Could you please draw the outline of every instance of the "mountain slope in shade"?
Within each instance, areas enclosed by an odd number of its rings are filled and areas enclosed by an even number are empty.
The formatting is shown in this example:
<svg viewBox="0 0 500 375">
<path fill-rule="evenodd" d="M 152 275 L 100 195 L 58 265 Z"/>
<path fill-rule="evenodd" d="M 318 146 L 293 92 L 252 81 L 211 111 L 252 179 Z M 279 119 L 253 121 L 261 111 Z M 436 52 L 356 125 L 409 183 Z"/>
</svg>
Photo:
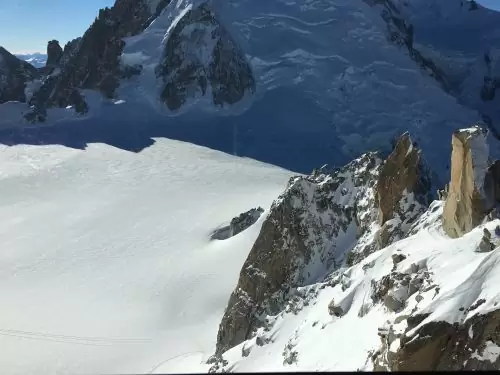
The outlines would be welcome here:
<svg viewBox="0 0 500 375">
<path fill-rule="evenodd" d="M 26 102 L 26 94 L 25 90 L 29 82 L 35 80 L 40 74 L 36 68 L 28 63 L 19 59 L 13 55 L 4 48 L 0 46 L 0 104 L 13 101 L 22 102 Z"/>
<path fill-rule="evenodd" d="M 500 55 L 497 47 L 500 36 L 499 21 L 500 13 L 480 6 L 476 2 L 462 1 L 441 2 L 430 0 L 420 0 L 409 2 L 401 0 L 385 0 L 381 7 L 383 16 L 387 21 L 394 38 L 403 43 L 415 61 L 436 77 L 446 91 L 456 97 L 461 104 L 478 111 L 490 125 L 497 124 L 500 119 L 499 105 L 500 101 L 497 91 L 500 87 Z M 496 137 L 499 134 L 494 125 Z"/>
<path fill-rule="evenodd" d="M 143 148 L 155 136 L 175 138 L 258 159 L 305 172 L 332 159 L 340 166 L 368 149 L 390 150 L 390 140 L 406 130 L 411 130 L 414 140 L 424 149 L 430 164 L 444 182 L 448 164 L 445 157 L 449 152 L 448 134 L 457 127 L 485 117 L 494 129 L 496 114 L 485 107 L 495 108 L 496 99 L 483 101 L 480 92 L 492 93 L 490 82 L 483 91 L 486 74 L 483 49 L 490 48 L 491 77 L 496 76 L 495 31 L 490 27 L 500 15 L 483 8 L 471 11 L 458 0 L 453 0 L 440 7 L 432 6 L 433 0 L 422 0 L 411 6 L 399 1 L 312 1 L 307 4 L 278 0 L 270 3 L 245 0 L 224 2 L 187 0 L 129 4 L 126 0 L 119 0 L 112 9 L 103 10 L 94 24 L 79 42 L 75 42 L 74 56 L 66 61 L 59 74 L 46 80 L 31 102 L 37 111 L 18 110 L 32 121 L 58 122 L 57 130 L 29 130 L 30 135 L 12 132 L 0 139 L 9 144 L 38 142 L 71 145 L 99 141 L 134 150 Z M 437 42 L 429 49 L 423 27 L 428 20 L 441 26 L 436 34 L 453 36 L 456 29 L 451 17 L 474 26 L 467 29 L 471 36 L 462 44 Z M 124 129 L 133 129 L 135 140 L 123 145 Z M 68 133 L 76 109 L 80 130 Z M 483 25 L 491 36 L 480 43 L 473 42 L 484 32 Z M 98 132 L 95 119 L 107 130 Z M 167 45 L 175 54 L 165 55 Z M 13 118 L 3 117 L 5 127 Z"/>
</svg>

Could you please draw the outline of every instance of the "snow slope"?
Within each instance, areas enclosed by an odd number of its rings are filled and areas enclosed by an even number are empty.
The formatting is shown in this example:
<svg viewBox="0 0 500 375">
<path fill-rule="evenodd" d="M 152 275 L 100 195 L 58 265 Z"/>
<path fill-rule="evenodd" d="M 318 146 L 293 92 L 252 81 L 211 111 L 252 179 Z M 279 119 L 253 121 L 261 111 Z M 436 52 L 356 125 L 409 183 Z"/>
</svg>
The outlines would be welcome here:
<svg viewBox="0 0 500 375">
<path fill-rule="evenodd" d="M 190 362 L 185 371 L 206 371 L 209 367 L 199 364 L 213 352 L 219 321 L 244 260 L 257 235 L 264 216 L 251 228 L 226 241 L 209 241 L 209 235 L 216 227 L 242 212 L 259 205 L 266 208 L 285 186 L 291 172 L 250 160 L 175 141 L 157 140 L 155 145 L 137 154 L 100 144 L 93 144 L 84 151 L 57 146 L 3 146 L 0 150 L 0 211 L 2 247 L 0 254 L 0 293 L 3 299 L 0 314 L 0 370 L 8 374 L 99 373 L 147 373 L 169 358 L 191 354 Z"/>
</svg>

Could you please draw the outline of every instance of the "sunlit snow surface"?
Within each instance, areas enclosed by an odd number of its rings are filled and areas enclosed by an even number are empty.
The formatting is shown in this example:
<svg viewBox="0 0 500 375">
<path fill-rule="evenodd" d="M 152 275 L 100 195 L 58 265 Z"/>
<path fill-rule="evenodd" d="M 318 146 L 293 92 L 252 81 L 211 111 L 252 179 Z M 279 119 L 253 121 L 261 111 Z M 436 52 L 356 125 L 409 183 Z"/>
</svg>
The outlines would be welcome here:
<svg viewBox="0 0 500 375">
<path fill-rule="evenodd" d="M 91 145 L 85 152 L 57 146 L 34 147 L 30 146 L 1 147 L 0 152 L 0 211 L 2 247 L 0 254 L 0 293 L 2 300 L 0 311 L 0 368 L 3 373 L 15 374 L 94 373 L 146 373 L 168 358 L 193 353 L 186 371 L 207 371 L 206 365 L 198 367 L 213 351 L 219 322 L 242 265 L 259 230 L 264 216 L 250 229 L 226 241 L 208 241 L 211 231 L 236 215 L 258 205 L 267 209 L 272 201 L 284 188 L 291 172 L 176 141 L 159 140 L 155 145 L 137 154 L 98 144 Z"/>
</svg>

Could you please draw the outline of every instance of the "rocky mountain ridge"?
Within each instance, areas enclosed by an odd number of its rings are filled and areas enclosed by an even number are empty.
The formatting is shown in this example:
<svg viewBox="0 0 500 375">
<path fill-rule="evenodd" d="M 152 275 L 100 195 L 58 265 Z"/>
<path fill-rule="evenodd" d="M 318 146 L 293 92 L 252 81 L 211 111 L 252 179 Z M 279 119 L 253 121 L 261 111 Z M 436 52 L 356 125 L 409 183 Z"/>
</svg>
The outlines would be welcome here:
<svg viewBox="0 0 500 375">
<path fill-rule="evenodd" d="M 47 109 L 73 107 L 78 114 L 85 115 L 88 111 L 88 104 L 81 91 L 87 89 L 99 91 L 106 99 L 118 98 L 116 92 L 121 80 L 129 79 L 141 73 L 142 64 L 126 65 L 121 60 L 125 45 L 124 39 L 135 36 L 145 31 L 151 23 L 155 22 L 169 4 L 169 0 L 152 3 L 148 0 L 133 1 L 125 0 L 117 0 L 113 7 L 101 9 L 97 18 L 81 38 L 68 42 L 63 51 L 57 40 L 48 41 L 46 66 L 41 69 L 41 85 L 28 103 L 32 109 L 24 116 L 29 122 L 45 121 L 47 117 Z M 165 38 L 162 57 L 155 68 L 156 76 L 163 86 L 158 96 L 170 110 L 179 109 L 188 98 L 199 92 L 203 95 L 210 91 L 214 105 L 220 106 L 233 104 L 241 100 L 247 91 L 251 92 L 255 91 L 255 79 L 244 55 L 206 2 L 201 3 L 189 9 L 170 27 L 169 36 Z M 204 54 L 200 55 L 199 48 L 206 48 Z M 26 98 L 19 98 L 22 103 Z"/>
<path fill-rule="evenodd" d="M 40 74 L 37 69 L 30 64 L 17 58 L 2 47 L 0 47 L 0 104 L 11 101 L 18 101 L 22 102 L 26 101 L 25 89 L 27 84 L 40 76 Z"/>
<path fill-rule="evenodd" d="M 491 193 L 498 184 L 499 175 L 492 160 L 485 159 L 488 132 L 484 126 L 476 126 L 453 133 L 453 150 L 450 188 L 445 195 L 431 204 L 432 192 L 425 162 L 407 132 L 401 136 L 390 155 L 385 160 L 375 153 L 365 154 L 344 167 L 328 172 L 326 166 L 310 175 L 292 178 L 286 190 L 273 204 L 261 228 L 260 233 L 241 270 L 239 281 L 230 298 L 219 328 L 216 353 L 208 362 L 212 364 L 211 373 L 234 369 L 238 362 L 252 356 L 253 347 L 273 346 L 273 328 L 278 322 L 322 301 L 318 296 L 324 290 L 340 288 L 343 298 L 331 300 L 327 309 L 333 320 L 352 319 L 344 316 L 358 305 L 356 314 L 359 321 L 377 310 L 389 312 L 389 320 L 379 327 L 381 346 L 367 357 L 365 370 L 415 371 L 432 370 L 498 369 L 498 355 L 491 361 L 487 354 L 488 350 L 500 353 L 500 340 L 495 333 L 499 328 L 497 304 L 500 298 L 489 300 L 490 311 L 476 311 L 487 299 L 471 296 L 467 305 L 459 309 L 469 316 L 454 324 L 432 316 L 438 305 L 431 301 L 439 294 L 440 286 L 431 267 L 421 260 L 410 264 L 406 259 L 412 257 L 401 243 L 433 228 L 447 232 L 453 237 L 460 237 L 487 223 L 490 229 L 496 214 L 497 197 Z M 500 243 L 499 235 L 493 235 L 485 227 L 482 241 L 475 250 L 469 247 L 466 251 L 491 253 Z M 355 304 L 362 284 L 357 283 L 353 274 L 363 272 L 370 286 L 371 301 Z M 366 273 L 379 267 L 376 254 L 387 253 L 392 265 L 377 278 L 372 278 Z M 283 364 L 293 365 L 302 354 L 291 347 L 289 353 L 285 347 Z M 489 206 L 474 204 L 466 197 L 473 197 L 479 189 Z M 458 220 L 461 231 L 449 231 L 450 223 Z M 432 302 L 426 309 L 417 306 L 425 299 Z M 468 207 L 456 212 L 457 202 Z M 238 357 L 235 347 L 242 351 L 240 359 L 230 363 Z M 484 235 L 490 247 L 483 249 Z M 459 290 L 449 290 L 445 292 L 461 295 Z M 455 176 L 461 176 L 462 181 L 458 186 Z M 427 299 L 428 293 L 434 293 L 433 299 Z"/>
</svg>

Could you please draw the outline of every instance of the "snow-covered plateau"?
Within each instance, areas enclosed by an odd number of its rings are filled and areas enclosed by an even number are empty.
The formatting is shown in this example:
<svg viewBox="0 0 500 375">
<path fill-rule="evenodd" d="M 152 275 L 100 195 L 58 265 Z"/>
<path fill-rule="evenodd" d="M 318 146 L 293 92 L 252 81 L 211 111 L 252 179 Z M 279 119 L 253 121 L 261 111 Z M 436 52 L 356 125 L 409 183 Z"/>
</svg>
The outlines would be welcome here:
<svg viewBox="0 0 500 375">
<path fill-rule="evenodd" d="M 112 8 L 101 9 L 85 34 L 61 47 L 56 39 L 48 42 L 46 62 L 39 66 L 27 57 L 22 61 L 0 46 L 0 297 L 0 371 L 9 374 L 39 374 L 339 371 L 500 370 L 500 127 L 500 14 L 467 0 L 117 0 Z"/>
</svg>

